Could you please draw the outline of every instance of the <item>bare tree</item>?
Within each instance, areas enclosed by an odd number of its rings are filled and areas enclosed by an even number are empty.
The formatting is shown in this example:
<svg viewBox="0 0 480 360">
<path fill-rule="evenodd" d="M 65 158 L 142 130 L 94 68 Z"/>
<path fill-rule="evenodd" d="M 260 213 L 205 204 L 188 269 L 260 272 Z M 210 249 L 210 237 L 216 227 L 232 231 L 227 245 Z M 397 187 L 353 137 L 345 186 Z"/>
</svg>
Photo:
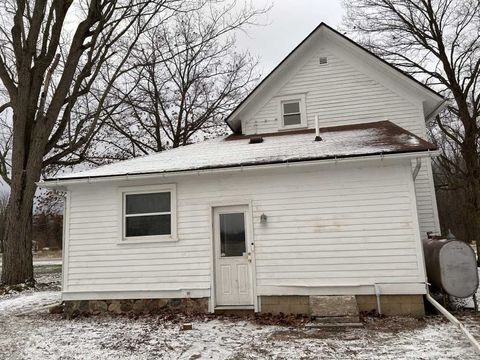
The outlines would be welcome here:
<svg viewBox="0 0 480 360">
<path fill-rule="evenodd" d="M 37 182 L 45 168 L 55 165 L 75 164 L 84 160 L 95 134 L 100 130 L 105 119 L 118 108 L 119 102 L 109 96 L 112 88 L 129 70 L 128 60 L 143 33 L 150 30 L 152 21 L 175 11 L 174 7 L 181 5 L 179 0 L 119 0 L 95 0 L 74 2 L 70 0 L 3 1 L 0 6 L 0 80 L 7 94 L 7 102 L 0 105 L 0 109 L 10 107 L 12 114 L 11 171 L 5 170 L 8 166 L 4 157 L 0 158 L 0 174 L 11 186 L 4 237 L 2 281 L 7 284 L 33 281 L 33 272 L 31 246 L 32 205 Z"/>
<path fill-rule="evenodd" d="M 347 11 L 344 27 L 352 29 L 362 43 L 381 56 L 428 84 L 439 90 L 451 100 L 448 112 L 436 117 L 432 132 L 438 143 L 442 143 L 444 152 L 437 162 L 449 186 L 462 188 L 465 195 L 464 215 L 466 219 L 466 234 L 477 241 L 477 248 L 480 255 L 480 130 L 479 125 L 480 103 L 480 2 L 476 0 L 344 0 Z"/>
<path fill-rule="evenodd" d="M 115 90 L 124 101 L 121 111 L 112 115 L 102 138 L 113 158 L 126 158 L 161 151 L 167 148 L 181 146 L 193 141 L 195 137 L 206 137 L 225 131 L 224 117 L 248 91 L 257 79 L 254 71 L 256 63 L 247 52 L 237 52 L 235 48 L 235 32 L 255 22 L 258 16 L 267 10 L 248 6 L 240 7 L 237 1 L 219 1 L 214 6 L 207 4 L 197 11 L 176 14 L 174 18 L 151 30 L 146 36 L 147 40 L 135 57 L 135 69 L 128 74 L 131 78 L 129 82 L 134 88 L 124 87 Z"/>
</svg>

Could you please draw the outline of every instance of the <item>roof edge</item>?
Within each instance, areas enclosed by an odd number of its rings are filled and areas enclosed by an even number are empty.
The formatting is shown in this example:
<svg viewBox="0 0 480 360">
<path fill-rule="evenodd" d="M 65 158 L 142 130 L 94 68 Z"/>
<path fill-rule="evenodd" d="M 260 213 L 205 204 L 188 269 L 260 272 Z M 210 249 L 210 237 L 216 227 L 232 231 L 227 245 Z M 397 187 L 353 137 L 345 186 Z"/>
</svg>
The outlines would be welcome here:
<svg viewBox="0 0 480 360">
<path fill-rule="evenodd" d="M 439 155 L 439 150 L 423 149 L 403 151 L 379 152 L 368 154 L 355 154 L 339 156 L 331 156 L 306 159 L 282 160 L 267 162 L 261 164 L 255 163 L 247 163 L 239 165 L 229 165 L 214 167 L 207 167 L 195 169 L 181 170 L 158 172 L 151 172 L 128 174 L 104 175 L 84 177 L 58 178 L 48 179 L 35 183 L 42 188 L 57 188 L 69 185 L 111 181 L 112 180 L 123 180 L 128 181 L 149 178 L 167 177 L 187 175 L 196 175 L 204 173 L 214 173 L 234 171 L 240 171 L 262 169 L 268 169 L 274 167 L 295 166 L 334 163 L 350 161 L 362 161 L 380 159 L 399 159 L 404 158 L 406 159 L 424 157 L 435 157 Z"/>
</svg>

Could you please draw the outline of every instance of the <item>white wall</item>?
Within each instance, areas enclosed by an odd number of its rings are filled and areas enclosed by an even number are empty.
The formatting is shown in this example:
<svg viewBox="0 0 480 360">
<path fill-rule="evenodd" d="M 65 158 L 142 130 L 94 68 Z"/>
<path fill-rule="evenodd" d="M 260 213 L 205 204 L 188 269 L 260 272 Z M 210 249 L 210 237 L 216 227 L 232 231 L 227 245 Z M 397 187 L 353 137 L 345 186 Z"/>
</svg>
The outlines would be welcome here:
<svg viewBox="0 0 480 360">
<path fill-rule="evenodd" d="M 379 76 L 367 65 L 361 64 L 344 49 L 327 42 L 316 50 L 293 73 L 276 91 L 271 91 L 261 106 L 247 114 L 242 124 L 243 132 L 247 134 L 277 132 L 279 127 L 279 97 L 295 94 L 305 94 L 308 128 L 314 128 L 315 115 L 319 116 L 320 127 L 325 127 L 388 120 L 426 139 L 426 130 L 422 102 L 405 94 L 401 88 L 398 89 L 386 79 L 381 83 L 374 78 Z M 419 220 L 422 237 L 426 237 L 427 231 L 440 232 L 438 220 L 430 161 L 425 159 L 416 181 L 417 203 L 419 211 Z M 319 56 L 327 56 L 328 65 L 319 65 Z"/>
<path fill-rule="evenodd" d="M 82 298 L 209 296 L 211 245 L 210 207 L 212 203 L 248 203 L 252 204 L 257 278 L 257 295 L 296 293 L 372 293 L 374 282 L 394 284 L 384 287 L 390 293 L 423 293 L 424 274 L 409 161 L 374 160 L 366 162 L 352 162 L 334 165 L 296 166 L 274 170 L 253 170 L 220 175 L 192 175 L 179 178 L 164 178 L 157 182 L 151 180 L 142 184 L 177 183 L 178 242 L 143 244 L 118 244 L 120 235 L 118 186 L 134 186 L 141 182 L 90 184 L 70 186 L 69 222 L 67 231 L 65 298 Z M 268 216 L 267 224 L 259 223 L 262 212 Z"/>
</svg>

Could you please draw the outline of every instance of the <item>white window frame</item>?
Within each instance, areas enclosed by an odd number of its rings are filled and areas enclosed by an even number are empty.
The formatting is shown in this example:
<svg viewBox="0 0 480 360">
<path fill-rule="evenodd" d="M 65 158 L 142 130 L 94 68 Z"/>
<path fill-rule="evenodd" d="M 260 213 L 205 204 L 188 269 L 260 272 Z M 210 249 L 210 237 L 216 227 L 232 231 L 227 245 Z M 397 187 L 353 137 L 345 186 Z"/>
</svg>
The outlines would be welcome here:
<svg viewBox="0 0 480 360">
<path fill-rule="evenodd" d="M 294 129 L 303 128 L 307 128 L 306 98 L 305 94 L 296 94 L 292 95 L 284 96 L 278 98 L 278 107 L 279 129 L 282 130 Z M 300 117 L 301 121 L 300 124 L 290 125 L 284 125 L 284 113 L 283 104 L 293 103 L 295 102 L 299 102 Z"/>
<path fill-rule="evenodd" d="M 178 241 L 177 232 L 177 212 L 176 189 L 176 184 L 163 184 L 161 185 L 140 186 L 130 187 L 123 187 L 119 188 L 120 216 L 120 229 L 119 244 L 132 244 L 158 242 Z M 149 214 L 141 214 L 142 216 L 149 215 L 154 215 L 171 214 L 171 233 L 167 235 L 154 235 L 140 236 L 126 237 L 126 217 L 129 217 L 126 213 L 126 195 L 132 195 L 150 193 L 161 193 L 164 192 L 170 192 L 170 212 L 155 213 Z"/>
</svg>

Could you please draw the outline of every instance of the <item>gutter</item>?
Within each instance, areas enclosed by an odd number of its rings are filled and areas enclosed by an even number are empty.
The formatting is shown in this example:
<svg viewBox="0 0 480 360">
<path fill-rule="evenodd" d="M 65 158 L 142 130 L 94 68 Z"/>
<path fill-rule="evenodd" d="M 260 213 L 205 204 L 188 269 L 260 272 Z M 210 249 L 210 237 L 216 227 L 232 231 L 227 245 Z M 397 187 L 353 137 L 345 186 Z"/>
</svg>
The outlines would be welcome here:
<svg viewBox="0 0 480 360">
<path fill-rule="evenodd" d="M 177 176 L 194 175 L 200 175 L 218 173 L 230 173 L 272 169 L 285 168 L 293 166 L 297 167 L 344 163 L 348 163 L 356 161 L 365 161 L 397 159 L 410 159 L 424 157 L 436 157 L 441 153 L 437 150 L 433 151 L 427 151 L 406 153 L 384 154 L 371 155 L 311 160 L 304 160 L 256 165 L 242 165 L 194 170 L 184 170 L 168 172 L 158 172 L 101 176 L 64 179 L 55 179 L 37 182 L 37 186 L 44 188 L 48 188 L 53 189 L 68 185 L 78 184 L 99 183 L 113 181 L 126 181 L 147 179 L 154 178 L 164 178 Z"/>
</svg>

